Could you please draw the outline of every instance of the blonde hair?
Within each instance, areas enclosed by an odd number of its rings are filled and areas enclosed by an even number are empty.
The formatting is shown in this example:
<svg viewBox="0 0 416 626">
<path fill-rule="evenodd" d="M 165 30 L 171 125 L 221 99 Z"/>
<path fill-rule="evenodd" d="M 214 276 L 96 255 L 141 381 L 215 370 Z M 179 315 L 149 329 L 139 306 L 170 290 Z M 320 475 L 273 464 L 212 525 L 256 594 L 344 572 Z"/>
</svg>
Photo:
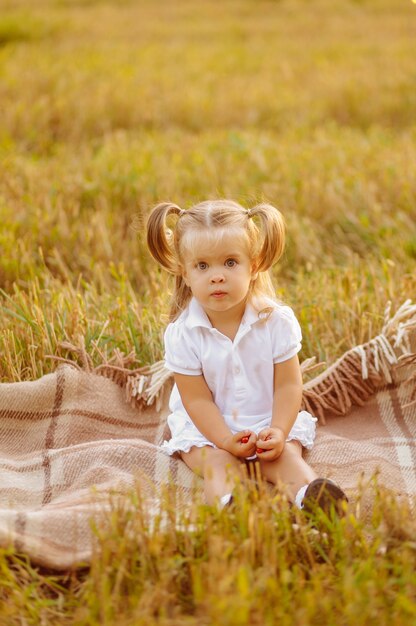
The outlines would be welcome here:
<svg viewBox="0 0 416 626">
<path fill-rule="evenodd" d="M 250 209 L 246 209 L 236 202 L 229 200 L 202 201 L 185 211 L 173 203 L 160 203 L 152 210 L 147 223 L 147 241 L 150 252 L 157 262 L 169 272 L 175 275 L 175 286 L 171 304 L 170 321 L 174 321 L 186 307 L 193 294 L 182 277 L 185 252 L 194 247 L 196 237 L 207 234 L 217 236 L 232 229 L 244 238 L 251 261 L 257 272 L 251 283 L 248 296 L 252 302 L 254 297 L 260 298 L 266 296 L 274 298 L 274 291 L 270 277 L 269 270 L 283 253 L 285 241 L 285 226 L 283 217 L 279 210 L 273 206 L 265 203 L 259 204 Z M 168 221 L 174 215 L 177 219 L 173 227 L 169 228 Z"/>
</svg>

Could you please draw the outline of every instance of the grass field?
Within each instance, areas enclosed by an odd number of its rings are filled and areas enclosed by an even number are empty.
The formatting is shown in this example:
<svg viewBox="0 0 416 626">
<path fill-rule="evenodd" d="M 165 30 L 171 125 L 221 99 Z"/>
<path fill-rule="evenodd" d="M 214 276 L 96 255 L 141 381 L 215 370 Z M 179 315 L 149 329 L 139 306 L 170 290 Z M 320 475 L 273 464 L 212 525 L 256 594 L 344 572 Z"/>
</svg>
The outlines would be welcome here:
<svg viewBox="0 0 416 626">
<path fill-rule="evenodd" d="M 285 257 L 274 272 L 277 294 L 294 308 L 304 328 L 303 358 L 314 356 L 328 363 L 381 330 L 385 305 L 391 300 L 393 308 L 416 295 L 416 73 L 415 68 L 416 4 L 408 0 L 177 0 L 170 2 L 143 0 L 0 0 L 0 381 L 34 379 L 56 367 L 48 355 L 71 356 L 59 346 L 62 340 L 85 344 L 96 363 L 117 348 L 129 353 L 134 348 L 140 363 L 161 359 L 170 283 L 149 258 L 142 235 L 146 214 L 158 201 L 171 200 L 186 208 L 200 199 L 229 196 L 249 206 L 263 199 L 278 205 L 286 217 L 289 239 Z M 405 527 L 411 527 L 410 512 L 381 493 L 372 520 L 336 522 L 328 531 L 330 546 L 325 553 L 302 520 L 299 531 L 293 530 L 287 510 L 281 513 L 275 534 L 264 531 L 275 509 L 256 505 L 257 521 L 245 507 L 241 519 L 230 522 L 202 509 L 198 514 L 208 530 L 190 538 L 174 530 L 166 537 L 149 536 L 146 546 L 117 544 L 117 534 L 127 521 L 122 519 L 90 571 L 63 577 L 40 571 L 5 551 L 0 558 L 4 586 L 0 592 L 1 618 L 5 624 L 152 624 L 273 624 L 276 614 L 281 624 L 416 624 L 415 544 Z M 250 523 L 261 527 L 258 540 L 249 535 Z M 380 514 L 391 509 L 390 521 Z"/>
</svg>

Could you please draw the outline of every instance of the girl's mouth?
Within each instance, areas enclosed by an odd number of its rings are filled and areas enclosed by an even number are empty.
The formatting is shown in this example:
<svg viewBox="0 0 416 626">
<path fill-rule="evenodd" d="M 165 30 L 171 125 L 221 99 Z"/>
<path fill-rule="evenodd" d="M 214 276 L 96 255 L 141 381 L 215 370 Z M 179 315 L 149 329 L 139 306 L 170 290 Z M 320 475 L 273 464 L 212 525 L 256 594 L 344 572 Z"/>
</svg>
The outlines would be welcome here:
<svg viewBox="0 0 416 626">
<path fill-rule="evenodd" d="M 213 294 L 210 295 L 218 299 L 224 297 L 226 294 L 226 292 L 219 291 L 211 293 Z"/>
</svg>

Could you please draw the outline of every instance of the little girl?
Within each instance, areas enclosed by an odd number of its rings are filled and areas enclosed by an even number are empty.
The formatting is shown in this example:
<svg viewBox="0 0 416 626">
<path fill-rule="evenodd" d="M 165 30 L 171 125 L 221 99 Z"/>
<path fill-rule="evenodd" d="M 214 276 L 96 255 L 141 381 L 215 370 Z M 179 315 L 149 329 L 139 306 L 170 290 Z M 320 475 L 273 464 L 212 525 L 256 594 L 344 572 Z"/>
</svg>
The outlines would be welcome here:
<svg viewBox="0 0 416 626">
<path fill-rule="evenodd" d="M 315 418 L 305 411 L 299 412 L 302 395 L 302 378 L 297 354 L 301 348 L 301 330 L 292 310 L 276 301 L 268 269 L 280 258 L 284 248 L 285 230 L 281 213 L 271 205 L 260 204 L 248 210 L 232 200 L 204 201 L 185 211 L 173 204 L 163 203 L 155 207 L 148 220 L 147 235 L 149 249 L 156 261 L 176 277 L 170 321 L 164 336 L 166 367 L 174 373 L 175 384 L 171 395 L 168 422 L 172 438 L 163 444 L 169 455 L 178 452 L 192 470 L 203 476 L 206 502 L 223 506 L 230 503 L 238 469 L 244 459 L 257 458 L 263 478 L 274 484 L 284 484 L 290 497 L 298 507 L 310 509 L 317 504 L 328 510 L 333 504 L 340 512 L 347 496 L 331 480 L 319 478 L 302 457 L 302 447 L 311 448 L 315 437 Z M 167 227 L 168 219 L 176 218 L 171 230 Z"/>
</svg>

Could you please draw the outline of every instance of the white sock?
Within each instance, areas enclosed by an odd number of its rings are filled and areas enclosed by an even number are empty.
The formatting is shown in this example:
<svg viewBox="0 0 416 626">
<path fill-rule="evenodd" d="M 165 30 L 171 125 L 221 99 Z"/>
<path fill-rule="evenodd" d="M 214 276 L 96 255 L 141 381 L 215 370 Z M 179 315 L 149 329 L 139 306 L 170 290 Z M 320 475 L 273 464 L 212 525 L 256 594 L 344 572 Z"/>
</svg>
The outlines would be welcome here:
<svg viewBox="0 0 416 626">
<path fill-rule="evenodd" d="M 219 501 L 219 505 L 220 509 L 224 508 L 229 502 L 230 501 L 232 497 L 232 493 L 228 493 L 221 497 Z"/>
<path fill-rule="evenodd" d="M 306 484 L 298 490 L 298 491 L 295 498 L 295 505 L 300 509 L 304 508 L 303 507 L 303 499 L 306 491 L 308 487 L 308 484 Z"/>
</svg>

